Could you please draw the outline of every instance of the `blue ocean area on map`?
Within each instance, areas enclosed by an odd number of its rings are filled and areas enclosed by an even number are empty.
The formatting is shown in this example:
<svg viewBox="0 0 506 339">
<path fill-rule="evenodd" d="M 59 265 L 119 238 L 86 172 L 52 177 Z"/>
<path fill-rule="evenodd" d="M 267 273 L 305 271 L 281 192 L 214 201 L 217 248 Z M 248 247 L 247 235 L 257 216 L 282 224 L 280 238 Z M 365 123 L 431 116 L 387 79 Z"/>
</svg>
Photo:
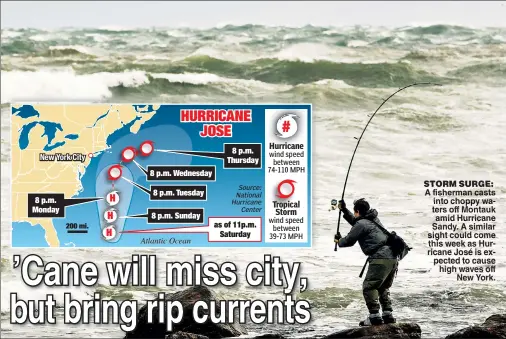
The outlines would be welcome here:
<svg viewBox="0 0 506 339">
<path fill-rule="evenodd" d="M 18 238 L 22 240 L 18 240 L 21 244 L 22 247 L 49 247 L 49 246 L 45 238 L 45 232 L 43 228 L 38 226 L 33 226 L 28 222 L 14 222 L 12 230 L 12 241 L 14 246 L 16 245 L 15 242 Z"/>
</svg>

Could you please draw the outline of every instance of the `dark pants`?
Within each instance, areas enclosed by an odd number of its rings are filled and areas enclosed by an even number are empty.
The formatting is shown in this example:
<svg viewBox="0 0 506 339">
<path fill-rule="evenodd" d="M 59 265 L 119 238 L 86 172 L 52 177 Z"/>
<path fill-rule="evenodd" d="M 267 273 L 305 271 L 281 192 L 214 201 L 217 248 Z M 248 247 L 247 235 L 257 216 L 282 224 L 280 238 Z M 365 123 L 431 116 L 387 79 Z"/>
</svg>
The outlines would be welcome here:
<svg viewBox="0 0 506 339">
<path fill-rule="evenodd" d="M 379 313 L 380 309 L 380 305 L 383 311 L 392 311 L 392 307 L 389 290 L 393 283 L 396 274 L 398 262 L 394 259 L 371 259 L 369 262 L 368 270 L 363 283 L 363 293 L 365 301 L 370 313 Z"/>
</svg>

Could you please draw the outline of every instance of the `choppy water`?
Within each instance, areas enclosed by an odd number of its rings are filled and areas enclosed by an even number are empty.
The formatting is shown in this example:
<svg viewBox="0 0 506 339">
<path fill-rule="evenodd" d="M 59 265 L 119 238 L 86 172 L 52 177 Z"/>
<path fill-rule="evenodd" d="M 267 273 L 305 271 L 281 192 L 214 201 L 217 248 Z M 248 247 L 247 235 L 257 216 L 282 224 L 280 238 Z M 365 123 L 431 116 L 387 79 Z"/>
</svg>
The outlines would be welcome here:
<svg viewBox="0 0 506 339">
<path fill-rule="evenodd" d="M 355 159 L 347 189 L 349 200 L 365 195 L 378 210 L 384 223 L 404 236 L 416 249 L 404 260 L 392 293 L 399 319 L 419 322 L 426 336 L 442 336 L 494 313 L 505 312 L 506 256 L 505 242 L 506 156 L 506 28 L 475 29 L 443 25 L 392 29 L 359 27 L 335 28 L 310 26 L 291 28 L 244 25 L 201 30 L 185 29 L 105 30 L 2 30 L 1 136 L 2 230 L 2 334 L 20 337 L 62 337 L 86 334 L 91 337 L 122 336 L 118 326 L 99 325 L 75 327 L 17 327 L 8 324 L 8 297 L 12 291 L 42 299 L 46 293 L 54 292 L 61 304 L 65 289 L 40 288 L 33 290 L 23 286 L 17 271 L 12 271 L 10 259 L 13 253 L 29 254 L 29 250 L 11 251 L 10 244 L 9 182 L 10 178 L 9 114 L 6 106 L 12 101 L 199 102 L 312 102 L 315 110 L 314 186 L 314 247 L 306 250 L 276 250 L 271 252 L 285 259 L 303 262 L 303 274 L 309 277 L 311 290 L 304 295 L 313 302 L 313 324 L 306 326 L 277 326 L 274 330 L 298 337 L 321 334 L 355 324 L 365 313 L 358 276 L 364 259 L 358 248 L 332 251 L 337 213 L 328 212 L 328 200 L 339 196 L 352 150 L 369 113 L 397 88 L 416 81 L 434 81 L 444 86 L 410 88 L 389 101 L 370 125 Z M 495 283 L 468 285 L 454 282 L 453 277 L 438 274 L 426 254 L 426 235 L 431 225 L 430 198 L 424 197 L 423 179 L 472 179 L 494 180 L 497 194 L 499 244 L 496 257 L 499 262 Z M 80 262 L 92 257 L 102 264 L 105 260 L 128 260 L 131 250 L 47 250 L 36 251 L 48 260 L 72 260 Z M 233 260 L 242 268 L 251 260 L 262 261 L 264 249 L 235 249 L 220 253 L 212 250 L 201 250 L 206 260 L 222 261 Z M 228 298 L 277 298 L 282 294 L 280 289 L 254 289 L 241 284 L 236 288 L 220 290 Z M 116 299 L 150 297 L 155 290 L 133 288 L 111 289 L 104 280 L 97 289 Z M 158 254 L 160 260 L 191 260 L 195 250 L 167 250 L 137 251 Z M 94 289 L 71 288 L 74 298 L 89 298 Z M 263 332 L 262 328 L 251 326 L 252 332 Z"/>
</svg>

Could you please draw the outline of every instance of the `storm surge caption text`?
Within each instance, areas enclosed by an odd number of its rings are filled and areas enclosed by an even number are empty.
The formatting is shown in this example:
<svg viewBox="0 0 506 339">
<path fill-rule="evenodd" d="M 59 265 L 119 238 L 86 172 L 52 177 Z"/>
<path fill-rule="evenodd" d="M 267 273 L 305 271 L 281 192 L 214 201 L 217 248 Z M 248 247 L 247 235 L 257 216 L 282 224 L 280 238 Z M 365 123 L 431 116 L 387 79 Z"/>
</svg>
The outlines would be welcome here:
<svg viewBox="0 0 506 339">
<path fill-rule="evenodd" d="M 498 242 L 496 231 L 497 218 L 496 213 L 496 194 L 493 182 L 483 180 L 479 181 L 473 180 L 452 180 L 436 181 L 426 180 L 424 184 L 426 197 L 431 197 L 432 201 L 431 211 L 433 216 L 433 221 L 428 236 L 428 254 L 433 260 L 434 266 L 438 267 L 439 272 L 454 276 L 457 281 L 480 282 L 494 281 L 496 269 L 495 248 Z"/>
</svg>

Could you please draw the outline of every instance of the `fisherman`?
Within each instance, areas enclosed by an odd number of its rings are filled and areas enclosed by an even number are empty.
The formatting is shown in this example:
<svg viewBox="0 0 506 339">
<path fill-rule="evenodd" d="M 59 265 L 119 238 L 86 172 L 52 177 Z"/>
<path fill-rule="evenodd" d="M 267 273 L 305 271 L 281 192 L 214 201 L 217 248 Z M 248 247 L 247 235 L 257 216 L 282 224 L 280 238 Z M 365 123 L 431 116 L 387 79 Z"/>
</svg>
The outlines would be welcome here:
<svg viewBox="0 0 506 339">
<path fill-rule="evenodd" d="M 354 215 L 347 209 L 344 200 L 339 201 L 338 207 L 343 213 L 344 218 L 352 227 L 349 233 L 343 238 L 338 231 L 335 237 L 335 241 L 339 247 L 351 247 L 358 241 L 362 251 L 368 257 L 367 261 L 369 265 L 366 276 L 363 283 L 363 295 L 369 312 L 369 316 L 365 320 L 360 322 L 360 326 L 380 325 L 382 324 L 395 323 L 389 289 L 391 288 L 398 268 L 398 261 L 395 257 L 390 247 L 386 245 L 387 236 L 376 224 L 383 226 L 378 218 L 378 212 L 374 209 L 370 209 L 370 205 L 365 199 L 361 199 L 354 201 Z M 381 305 L 382 315 L 380 315 L 380 307 Z"/>
</svg>

